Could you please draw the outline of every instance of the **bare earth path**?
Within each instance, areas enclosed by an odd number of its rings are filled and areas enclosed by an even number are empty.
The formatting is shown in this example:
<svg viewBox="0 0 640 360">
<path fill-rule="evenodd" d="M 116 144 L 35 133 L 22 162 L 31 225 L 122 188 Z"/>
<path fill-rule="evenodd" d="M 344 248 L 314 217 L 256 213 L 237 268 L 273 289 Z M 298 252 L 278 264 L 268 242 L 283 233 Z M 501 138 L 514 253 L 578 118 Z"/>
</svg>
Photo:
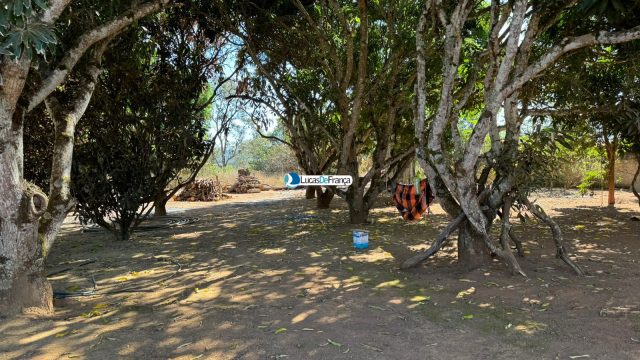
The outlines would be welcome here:
<svg viewBox="0 0 640 360">
<path fill-rule="evenodd" d="M 134 234 L 131 242 L 116 242 L 103 232 L 81 232 L 78 225 L 70 221 L 54 248 L 49 264 L 51 273 L 92 259 L 96 262 L 50 277 L 55 290 L 72 292 L 92 289 L 95 278 L 98 295 L 56 300 L 56 314 L 43 320 L 26 315 L 13 320 L 0 319 L 0 359 L 513 359 L 640 359 L 640 222 L 629 219 L 638 213 L 638 204 L 628 192 L 619 192 L 619 204 L 614 211 L 603 207 L 602 193 L 586 199 L 558 192 L 541 196 L 539 203 L 558 220 L 566 234 L 569 250 L 590 275 L 579 279 L 554 257 L 550 234 L 541 224 L 515 225 L 526 245 L 527 257 L 520 261 L 529 278 L 510 276 L 498 262 L 465 274 L 455 267 L 455 247 L 450 245 L 439 256 L 418 269 L 404 273 L 396 265 L 414 251 L 427 245 L 448 220 L 437 205 L 425 223 L 405 225 L 392 207 L 380 207 L 373 212 L 374 224 L 364 227 L 370 231 L 371 250 L 358 253 L 351 248 L 351 230 L 342 201 L 337 198 L 331 211 L 314 211 L 314 202 L 302 199 L 303 191 L 239 195 L 219 203 L 169 203 L 174 215 L 197 217 L 197 223 Z"/>
</svg>

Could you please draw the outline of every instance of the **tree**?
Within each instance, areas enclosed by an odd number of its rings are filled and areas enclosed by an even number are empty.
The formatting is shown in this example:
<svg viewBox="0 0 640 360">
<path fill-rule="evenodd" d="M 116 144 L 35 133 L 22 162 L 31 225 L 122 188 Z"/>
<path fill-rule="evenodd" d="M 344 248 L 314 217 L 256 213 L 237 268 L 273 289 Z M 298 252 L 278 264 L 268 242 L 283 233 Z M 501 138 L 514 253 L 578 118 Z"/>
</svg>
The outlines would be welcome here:
<svg viewBox="0 0 640 360">
<path fill-rule="evenodd" d="M 305 24 L 295 17 L 297 10 L 290 2 L 257 9 L 253 7 L 232 9 L 241 15 L 242 24 L 232 16 L 227 17 L 228 27 L 243 44 L 239 57 L 253 67 L 246 70 L 247 75 L 234 95 L 229 97 L 243 102 L 246 112 L 260 135 L 288 146 L 293 152 L 301 169 L 308 175 L 319 175 L 332 167 L 337 159 L 337 144 L 333 139 L 337 133 L 337 124 L 334 107 L 328 97 L 328 88 L 322 83 L 327 81 L 316 68 L 308 67 L 309 44 L 305 39 L 306 31 L 298 31 Z M 316 187 L 307 187 L 306 197 L 310 199 L 316 197 L 317 191 L 319 208 L 328 208 L 334 195 L 333 187 L 322 188 Z M 286 138 L 263 134 L 263 129 L 270 127 L 276 120 L 286 131 Z M 291 41 L 297 41 L 296 54 L 292 53 Z M 246 27 L 248 31 L 243 31 L 241 27 Z"/>
<path fill-rule="evenodd" d="M 465 0 L 459 2 L 427 1 L 417 28 L 418 69 L 417 73 L 415 133 L 418 145 L 418 158 L 444 208 L 454 219 L 438 237 L 430 250 L 407 261 L 404 266 L 413 266 L 436 252 L 450 233 L 459 228 L 458 255 L 460 263 L 469 268 L 486 262 L 489 253 L 495 254 L 516 273 L 524 274 L 510 248 L 510 240 L 519 243 L 512 235 L 509 219 L 512 204 L 520 203 L 551 228 L 556 245 L 556 255 L 577 272 L 582 273 L 569 257 L 564 247 L 559 226 L 536 205 L 528 200 L 526 174 L 532 164 L 523 158 L 521 132 L 529 102 L 522 91 L 532 79 L 542 74 L 561 58 L 576 50 L 597 45 L 622 43 L 640 38 L 640 26 L 627 29 L 610 25 L 605 22 L 583 29 L 575 25 L 584 15 L 582 5 L 574 1 L 545 2 L 518 0 L 503 3 L 496 0 L 490 2 Z M 426 67 L 427 57 L 441 53 L 442 67 L 435 79 L 428 78 L 432 73 Z M 502 219 L 499 243 L 493 240 L 489 233 L 498 212 Z M 439 83 L 437 103 L 427 103 L 427 92 L 432 90 L 426 84 Z M 459 122 L 465 118 L 472 131 L 467 139 L 461 137 Z M 499 123 L 499 113 L 504 113 L 504 126 Z"/>
<path fill-rule="evenodd" d="M 268 78 L 259 71 L 255 73 L 251 79 L 253 85 L 247 94 L 232 96 L 244 103 L 245 113 L 253 123 L 258 134 L 263 138 L 275 141 L 289 148 L 293 154 L 300 168 L 308 175 L 321 175 L 334 166 L 336 159 L 336 150 L 329 134 L 336 134 L 336 123 L 332 116 L 331 103 L 325 100 L 326 95 L 317 84 L 323 79 L 307 71 L 297 71 L 294 76 L 287 76 L 270 69 Z M 317 196 L 317 208 L 325 209 L 329 207 L 335 193 L 333 187 L 310 187 L 306 188 L 306 199 L 312 199 Z M 281 131 L 274 131 L 266 135 L 263 129 L 272 125 L 275 117 Z"/>
<path fill-rule="evenodd" d="M 106 58 L 107 62 L 95 92 L 96 97 L 84 114 L 85 122 L 79 126 L 72 178 L 72 192 L 76 200 L 76 208 L 82 220 L 91 220 L 111 231 L 119 240 L 128 240 L 131 231 L 147 216 L 153 204 L 157 215 L 166 214 L 165 203 L 177 190 L 194 177 L 211 154 L 215 139 L 207 140 L 207 122 L 205 111 L 209 97 L 204 92 L 219 60 L 211 50 L 211 39 L 189 19 L 178 12 L 169 11 L 161 16 L 132 29 L 117 42 Z"/>
<path fill-rule="evenodd" d="M 414 29 L 405 25 L 418 18 L 419 8 L 415 1 L 373 2 L 326 1 L 311 3 L 297 0 L 279 7 L 251 7 L 239 16 L 241 20 L 231 21 L 230 28 L 236 28 L 237 35 L 244 40 L 246 52 L 262 78 L 278 98 L 279 103 L 292 110 L 280 118 L 296 120 L 301 124 L 312 124 L 320 130 L 310 133 L 326 137 L 335 154 L 326 153 L 324 159 L 335 156 L 335 167 L 338 173 L 352 176 L 354 182 L 343 195 L 347 202 L 351 223 L 365 223 L 376 198 L 399 174 L 414 153 L 413 142 L 411 95 L 416 63 L 410 60 L 415 50 L 413 46 Z M 306 77 L 316 80 L 313 86 L 322 97 L 311 97 L 312 92 L 297 93 L 299 82 Z M 360 157 L 366 154 L 373 160 L 371 168 L 362 173 L 358 165 Z M 295 126 L 286 125 L 290 132 L 293 148 L 298 148 Z M 313 145 L 301 136 L 303 145 Z"/>
<path fill-rule="evenodd" d="M 0 8 L 1 44 L 0 76 L 2 83 L 0 90 L 0 174 L 0 192 L 2 196 L 0 203 L 0 238 L 4 240 L 0 244 L 0 313 L 13 314 L 26 307 L 36 307 L 45 310 L 52 310 L 51 289 L 43 274 L 45 259 L 71 202 L 69 195 L 69 177 L 73 145 L 73 130 L 89 102 L 100 68 L 101 55 L 112 38 L 136 21 L 171 5 L 171 0 L 158 0 L 131 3 L 126 1 L 115 4 L 86 1 L 74 2 L 73 11 L 69 0 L 51 0 L 46 7 L 43 1 L 9 0 Z M 51 96 L 54 90 L 64 83 L 71 73 L 77 74 L 78 81 L 67 88 L 70 96 L 63 101 L 64 113 L 53 117 L 56 127 L 49 195 L 26 181 L 23 174 L 23 130 L 25 115 Z M 60 34 L 56 38 L 51 31 L 54 26 Z M 48 62 L 41 61 L 41 55 L 47 53 Z"/>
<path fill-rule="evenodd" d="M 608 190 L 608 206 L 615 206 L 615 163 L 622 145 L 623 136 L 627 129 L 622 123 L 624 119 L 635 115 L 640 107 L 635 94 L 639 78 L 637 71 L 638 46 L 634 44 L 621 44 L 584 49 L 561 61 L 545 75 L 534 81 L 529 91 L 535 110 L 530 113 L 551 118 L 557 123 L 564 123 L 592 134 L 595 142 L 602 150 L 606 157 L 606 179 Z"/>
<path fill-rule="evenodd" d="M 238 163 L 251 169 L 269 174 L 276 174 L 280 175 L 297 169 L 295 158 L 290 149 L 290 148 L 276 140 L 270 139 L 254 134 L 254 137 L 247 140 L 240 147 L 239 154 L 237 160 Z"/>
<path fill-rule="evenodd" d="M 239 153 L 240 147 L 244 141 L 248 130 L 250 121 L 246 117 L 245 110 L 240 102 L 227 98 L 239 90 L 237 82 L 232 85 L 228 82 L 229 86 L 222 87 L 217 95 L 212 108 L 211 120 L 213 131 L 220 134 L 217 138 L 217 150 L 214 156 L 215 163 L 220 167 L 225 167 L 229 165 L 231 161 L 235 159 Z"/>
</svg>

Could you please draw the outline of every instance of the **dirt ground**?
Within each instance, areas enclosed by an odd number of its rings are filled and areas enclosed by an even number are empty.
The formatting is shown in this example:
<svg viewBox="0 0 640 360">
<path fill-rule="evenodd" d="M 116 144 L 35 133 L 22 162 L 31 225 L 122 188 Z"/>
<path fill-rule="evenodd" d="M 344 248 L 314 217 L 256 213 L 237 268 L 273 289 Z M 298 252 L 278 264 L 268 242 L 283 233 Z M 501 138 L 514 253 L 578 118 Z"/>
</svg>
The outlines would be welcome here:
<svg viewBox="0 0 640 360">
<path fill-rule="evenodd" d="M 72 220 L 66 224 L 49 260 L 49 272 L 72 269 L 49 277 L 56 292 L 91 291 L 95 280 L 97 294 L 56 300 L 56 314 L 45 319 L 25 315 L 13 320 L 0 319 L 0 359 L 517 359 L 640 359 L 640 222 L 629 219 L 640 214 L 638 204 L 630 193 L 620 191 L 616 209 L 606 209 L 604 193 L 585 198 L 561 191 L 539 195 L 539 203 L 563 226 L 568 248 L 589 276 L 578 277 L 556 258 L 549 231 L 540 223 L 515 224 L 516 231 L 525 242 L 527 256 L 519 261 L 529 277 L 511 276 L 498 261 L 471 272 L 462 272 L 455 266 L 455 241 L 417 270 L 398 271 L 398 263 L 417 250 L 427 247 L 449 219 L 436 204 L 427 219 L 417 224 L 405 224 L 392 206 L 376 208 L 371 215 L 375 222 L 365 227 L 370 233 L 370 250 L 357 252 L 352 249 L 351 230 L 343 201 L 336 199 L 330 211 L 316 211 L 313 201 L 305 200 L 303 190 L 240 195 L 218 203 L 169 203 L 170 215 L 193 218 L 194 223 L 136 233 L 129 242 L 116 242 L 104 232 L 83 232 Z"/>
</svg>

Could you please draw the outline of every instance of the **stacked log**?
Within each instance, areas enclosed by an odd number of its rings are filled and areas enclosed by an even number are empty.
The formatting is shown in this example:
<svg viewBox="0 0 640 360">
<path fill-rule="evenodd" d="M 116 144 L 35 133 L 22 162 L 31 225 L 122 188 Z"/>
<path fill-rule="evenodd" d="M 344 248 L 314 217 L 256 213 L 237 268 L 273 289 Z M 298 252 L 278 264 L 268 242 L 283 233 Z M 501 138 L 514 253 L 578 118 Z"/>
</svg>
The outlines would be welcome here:
<svg viewBox="0 0 640 360">
<path fill-rule="evenodd" d="M 266 184 L 262 184 L 257 177 L 251 175 L 249 170 L 243 169 L 239 169 L 236 183 L 226 188 L 226 192 L 233 193 L 257 193 L 268 190 L 272 190 L 272 187 Z"/>
<path fill-rule="evenodd" d="M 195 180 L 189 184 L 178 194 L 173 198 L 177 201 L 217 201 L 230 197 L 223 193 L 223 189 L 218 179 L 201 179 Z"/>
</svg>

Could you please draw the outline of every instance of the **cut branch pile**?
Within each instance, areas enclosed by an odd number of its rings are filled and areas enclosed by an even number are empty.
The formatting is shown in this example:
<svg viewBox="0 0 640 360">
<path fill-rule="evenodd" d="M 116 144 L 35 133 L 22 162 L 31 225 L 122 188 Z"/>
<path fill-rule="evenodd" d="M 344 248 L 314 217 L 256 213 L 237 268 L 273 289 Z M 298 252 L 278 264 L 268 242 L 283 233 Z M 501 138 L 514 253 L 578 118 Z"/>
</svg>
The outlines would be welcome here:
<svg viewBox="0 0 640 360">
<path fill-rule="evenodd" d="M 218 179 L 203 179 L 195 180 L 186 186 L 174 199 L 177 201 L 217 201 L 230 197 L 223 193 L 223 189 Z"/>
<path fill-rule="evenodd" d="M 250 174 L 250 171 L 245 169 L 239 169 L 236 183 L 226 188 L 226 192 L 233 193 L 257 193 L 268 190 L 272 190 L 272 187 L 266 184 L 262 184 L 258 178 Z"/>
</svg>

